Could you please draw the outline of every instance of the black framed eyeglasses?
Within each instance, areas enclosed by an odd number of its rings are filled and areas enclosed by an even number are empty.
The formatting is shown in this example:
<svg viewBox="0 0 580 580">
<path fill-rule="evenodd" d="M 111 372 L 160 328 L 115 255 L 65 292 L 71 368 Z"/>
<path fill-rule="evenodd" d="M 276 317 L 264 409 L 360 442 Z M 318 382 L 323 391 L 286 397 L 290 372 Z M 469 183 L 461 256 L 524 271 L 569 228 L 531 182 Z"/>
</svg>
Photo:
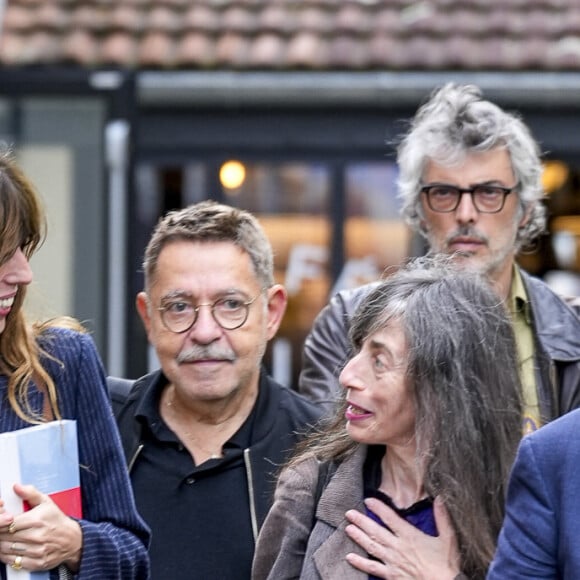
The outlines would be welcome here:
<svg viewBox="0 0 580 580">
<path fill-rule="evenodd" d="M 209 306 L 213 318 L 220 327 L 226 330 L 233 330 L 242 326 L 248 319 L 250 307 L 260 295 L 262 291 L 252 299 L 245 301 L 241 298 L 229 296 L 218 299 L 214 302 L 195 305 L 183 299 L 169 301 L 157 309 L 160 313 L 161 319 L 164 325 L 169 331 L 180 334 L 189 330 L 197 321 L 200 308 L 204 306 Z"/>
<path fill-rule="evenodd" d="M 497 213 L 501 211 L 505 204 L 506 196 L 517 189 L 517 185 L 511 188 L 507 188 L 499 186 L 482 184 L 469 188 L 460 188 L 452 185 L 444 184 L 429 184 L 420 188 L 421 193 L 425 194 L 429 208 L 433 211 L 443 213 L 453 212 L 458 208 L 463 194 L 470 194 L 472 199 L 473 204 L 479 213 Z"/>
</svg>

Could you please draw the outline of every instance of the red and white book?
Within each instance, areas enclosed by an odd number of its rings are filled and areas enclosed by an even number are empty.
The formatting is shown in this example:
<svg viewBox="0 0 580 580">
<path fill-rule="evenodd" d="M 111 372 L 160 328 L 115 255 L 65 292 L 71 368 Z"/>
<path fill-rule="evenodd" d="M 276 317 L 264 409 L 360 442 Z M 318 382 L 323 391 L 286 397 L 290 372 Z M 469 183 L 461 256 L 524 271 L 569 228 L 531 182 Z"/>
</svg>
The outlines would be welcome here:
<svg viewBox="0 0 580 580">
<path fill-rule="evenodd" d="M 63 512 L 74 518 L 82 518 L 80 479 L 76 422 L 72 420 L 50 422 L 18 430 L 0 434 L 0 496 L 3 500 L 6 511 L 17 515 L 30 509 L 27 503 L 22 501 L 13 491 L 13 484 L 33 485 L 41 492 L 50 496 Z M 15 570 L 6 565 L 7 580 L 49 580 L 49 572 L 29 572 L 25 570 Z"/>
</svg>

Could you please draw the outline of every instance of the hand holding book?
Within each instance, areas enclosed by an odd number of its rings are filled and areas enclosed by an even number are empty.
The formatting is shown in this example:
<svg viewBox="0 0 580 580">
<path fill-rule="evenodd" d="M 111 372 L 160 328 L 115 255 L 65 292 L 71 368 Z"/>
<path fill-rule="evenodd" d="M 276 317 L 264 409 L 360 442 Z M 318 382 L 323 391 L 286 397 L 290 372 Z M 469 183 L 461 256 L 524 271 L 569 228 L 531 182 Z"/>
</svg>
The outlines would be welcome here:
<svg viewBox="0 0 580 580">
<path fill-rule="evenodd" d="M 2 512 L 0 516 L 0 561 L 8 564 L 6 577 L 25 580 L 28 575 L 36 580 L 49 574 L 30 576 L 27 571 L 51 570 L 63 562 L 72 572 L 78 569 L 82 547 L 82 533 L 79 523 L 72 517 L 81 517 L 80 488 L 76 427 L 75 421 L 56 421 L 0 435 L 0 454 L 3 458 L 0 474 L 0 493 L 2 497 Z"/>
<path fill-rule="evenodd" d="M 15 559 L 19 556 L 18 562 L 22 568 L 29 570 L 49 570 L 63 563 L 73 572 L 77 570 L 82 549 L 82 531 L 77 521 L 66 515 L 48 495 L 40 492 L 33 485 L 24 485 L 14 484 L 14 493 L 31 507 L 30 509 L 14 517 L 11 532 L 0 534 L 0 539 L 11 543 L 6 564 L 13 565 Z M 58 534 L 54 534 L 55 529 L 59 530 Z"/>
</svg>

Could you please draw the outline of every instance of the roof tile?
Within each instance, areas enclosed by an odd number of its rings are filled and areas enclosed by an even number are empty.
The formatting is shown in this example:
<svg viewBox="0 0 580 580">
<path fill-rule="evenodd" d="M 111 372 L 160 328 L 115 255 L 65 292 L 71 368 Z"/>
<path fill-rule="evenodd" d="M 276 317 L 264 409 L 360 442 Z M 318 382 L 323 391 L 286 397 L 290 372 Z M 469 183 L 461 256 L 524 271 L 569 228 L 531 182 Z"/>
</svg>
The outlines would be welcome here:
<svg viewBox="0 0 580 580">
<path fill-rule="evenodd" d="M 317 6 L 306 6 L 306 7 L 297 11 L 297 30 L 318 34 L 322 36 L 329 34 L 331 32 L 333 25 L 332 13 L 330 13 L 326 10 Z"/>
<path fill-rule="evenodd" d="M 2 54 L 2 59 L 3 63 L 9 66 L 21 64 L 21 56 L 23 53 L 25 42 L 25 38 L 23 35 L 12 32 L 8 32 L 0 37 L 0 50 Z"/>
<path fill-rule="evenodd" d="M 545 56 L 549 49 L 552 42 L 541 38 L 537 38 L 526 42 L 525 49 L 522 53 L 522 68 L 527 69 L 535 69 L 540 68 L 543 62 L 545 62 Z"/>
<path fill-rule="evenodd" d="M 172 67 L 176 65 L 175 54 L 175 47 L 171 36 L 166 35 L 163 31 L 153 30 L 146 34 L 143 38 L 138 50 L 138 59 L 142 66 L 149 67 L 154 67 L 167 66 Z"/>
<path fill-rule="evenodd" d="M 400 38 L 394 38 L 393 48 L 389 55 L 388 64 L 388 68 L 395 70 L 402 70 L 412 68 L 409 63 L 410 59 L 410 54 L 414 52 L 408 41 Z M 438 45 L 435 43 L 430 43 L 428 52 L 432 57 L 436 51 L 437 52 Z"/>
<path fill-rule="evenodd" d="M 340 36 L 329 43 L 328 49 L 329 59 L 329 63 L 332 68 L 349 69 L 357 70 L 363 69 L 367 66 L 368 58 L 368 52 L 365 46 L 351 37 L 345 36 Z"/>
<path fill-rule="evenodd" d="M 455 69 L 461 69 L 465 67 L 465 63 L 474 59 L 479 49 L 479 45 L 474 38 L 464 36 L 461 34 L 454 34 L 443 47 L 444 51 L 444 61 L 447 62 L 449 67 Z"/>
<path fill-rule="evenodd" d="M 169 37 L 171 37 L 182 30 L 182 23 L 180 17 L 180 13 L 174 11 L 168 6 L 159 5 L 151 8 L 148 15 L 147 22 L 147 27 L 149 31 L 162 31 Z"/>
<path fill-rule="evenodd" d="M 216 44 L 216 64 L 225 68 L 245 68 L 248 62 L 249 42 L 246 36 L 231 32 L 221 35 Z"/>
<path fill-rule="evenodd" d="M 145 21 L 143 11 L 137 8 L 136 6 L 128 4 L 120 4 L 111 10 L 107 24 L 110 30 L 121 30 L 130 32 L 135 34 L 139 34 L 143 32 Z"/>
<path fill-rule="evenodd" d="M 413 69 L 421 68 L 426 59 L 428 59 L 429 67 L 435 69 L 443 68 L 444 56 L 441 45 L 431 38 L 418 36 L 410 38 L 405 43 L 404 54 L 401 59 L 399 67 Z"/>
<path fill-rule="evenodd" d="M 392 36 L 379 32 L 371 38 L 367 46 L 369 53 L 369 67 L 374 68 L 386 68 L 391 65 L 391 54 L 393 53 L 395 46 L 395 42 Z"/>
<path fill-rule="evenodd" d="M 576 36 L 562 37 L 558 42 L 552 43 L 548 51 L 548 57 L 550 61 L 554 63 L 555 67 L 560 68 L 560 67 L 580 69 L 580 39 Z"/>
<path fill-rule="evenodd" d="M 312 32 L 301 32 L 290 39 L 287 48 L 286 59 L 290 68 L 322 69 L 328 66 L 328 47 L 325 41 L 319 36 Z"/>
<path fill-rule="evenodd" d="M 39 28 L 46 28 L 58 30 L 68 29 L 70 17 L 68 13 L 64 10 L 62 6 L 56 3 L 46 2 L 37 8 L 35 16 L 37 20 Z"/>
<path fill-rule="evenodd" d="M 101 9 L 86 5 L 82 5 L 74 8 L 71 12 L 71 19 L 70 24 L 71 28 L 70 33 L 80 30 L 84 30 L 96 33 L 100 31 L 106 31 L 110 32 L 109 18 L 108 12 L 101 8 Z"/>
<path fill-rule="evenodd" d="M 576 9 L 572 10 L 563 17 L 562 18 L 560 31 L 562 35 L 574 34 L 580 36 L 580 6 Z"/>
<path fill-rule="evenodd" d="M 224 30 L 236 33 L 251 33 L 257 29 L 255 17 L 252 13 L 240 6 L 235 5 L 225 9 L 221 17 L 221 25 Z"/>
<path fill-rule="evenodd" d="M 285 44 L 278 34 L 267 33 L 260 36 L 255 40 L 251 48 L 249 56 L 250 61 L 258 68 L 273 69 L 278 69 L 283 67 L 284 63 L 284 50 Z"/>
<path fill-rule="evenodd" d="M 487 15 L 484 28 L 488 33 L 503 34 L 510 34 L 513 30 L 513 25 L 511 22 L 515 14 L 512 12 L 505 6 L 493 6 Z"/>
<path fill-rule="evenodd" d="M 3 28 L 8 32 L 19 32 L 33 29 L 35 25 L 35 20 L 29 9 L 21 5 L 8 5 L 4 17 L 4 21 Z"/>
<path fill-rule="evenodd" d="M 338 10 L 334 19 L 334 31 L 339 32 L 352 33 L 361 35 L 367 33 L 371 29 L 370 16 L 369 12 L 363 6 L 351 2 L 343 5 L 339 6 Z"/>
<path fill-rule="evenodd" d="M 27 37 L 22 49 L 21 58 L 22 62 L 29 64 L 46 64 L 52 62 L 59 49 L 59 45 L 55 38 L 55 36 L 45 31 L 39 31 L 33 33 Z"/>
<path fill-rule="evenodd" d="M 134 39 L 130 34 L 123 32 L 114 32 L 106 37 L 102 43 L 101 54 L 102 62 L 107 65 L 116 65 L 120 66 L 127 65 L 133 67 L 137 62 L 137 54 L 136 43 Z"/>
<path fill-rule="evenodd" d="M 208 6 L 204 6 L 200 4 L 196 3 L 185 12 L 184 19 L 184 26 L 191 30 L 195 30 L 211 32 L 217 32 L 220 28 L 219 14 L 215 10 Z"/>
<path fill-rule="evenodd" d="M 295 11 L 289 10 L 278 4 L 267 4 L 264 8 L 257 16 L 257 28 L 263 33 L 277 33 L 283 36 L 290 34 L 296 30 L 297 25 Z"/>
<path fill-rule="evenodd" d="M 387 8 L 389 9 L 382 10 L 375 14 L 372 20 L 373 30 L 377 33 L 385 32 L 396 33 L 400 28 L 400 12 L 392 8 Z"/>
<path fill-rule="evenodd" d="M 216 61 L 215 52 L 215 43 L 209 39 L 207 35 L 199 32 L 194 31 L 187 33 L 183 36 L 176 49 L 176 57 L 181 66 L 205 69 L 214 66 Z"/>
<path fill-rule="evenodd" d="M 448 17 L 448 33 L 460 33 L 465 36 L 477 36 L 481 35 L 483 31 L 482 26 L 485 21 L 479 11 L 470 10 L 464 9 L 453 10 Z"/>
<path fill-rule="evenodd" d="M 80 63 L 85 66 L 92 66 L 98 63 L 98 59 L 99 53 L 97 44 L 93 36 L 85 30 L 77 29 L 72 32 L 69 36 L 64 38 L 63 47 L 63 59 L 67 62 Z"/>
</svg>

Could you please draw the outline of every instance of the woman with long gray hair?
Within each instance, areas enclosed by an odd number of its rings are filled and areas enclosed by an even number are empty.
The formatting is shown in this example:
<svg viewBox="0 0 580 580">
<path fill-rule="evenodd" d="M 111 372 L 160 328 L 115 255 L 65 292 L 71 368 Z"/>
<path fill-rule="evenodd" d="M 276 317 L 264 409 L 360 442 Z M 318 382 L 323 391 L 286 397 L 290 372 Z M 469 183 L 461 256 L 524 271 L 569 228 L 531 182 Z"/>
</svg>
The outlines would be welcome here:
<svg viewBox="0 0 580 580">
<path fill-rule="evenodd" d="M 344 392 L 344 404 L 328 428 L 308 439 L 281 473 L 273 506 L 259 536 L 253 571 L 253 580 L 293 578 L 311 579 L 416 578 L 484 578 L 494 552 L 503 517 L 505 486 L 522 430 L 520 389 L 513 331 L 503 304 L 486 282 L 476 274 L 457 271 L 448 259 L 425 258 L 413 261 L 385 279 L 363 301 L 353 317 L 350 336 L 355 352 L 338 377 Z"/>
</svg>

